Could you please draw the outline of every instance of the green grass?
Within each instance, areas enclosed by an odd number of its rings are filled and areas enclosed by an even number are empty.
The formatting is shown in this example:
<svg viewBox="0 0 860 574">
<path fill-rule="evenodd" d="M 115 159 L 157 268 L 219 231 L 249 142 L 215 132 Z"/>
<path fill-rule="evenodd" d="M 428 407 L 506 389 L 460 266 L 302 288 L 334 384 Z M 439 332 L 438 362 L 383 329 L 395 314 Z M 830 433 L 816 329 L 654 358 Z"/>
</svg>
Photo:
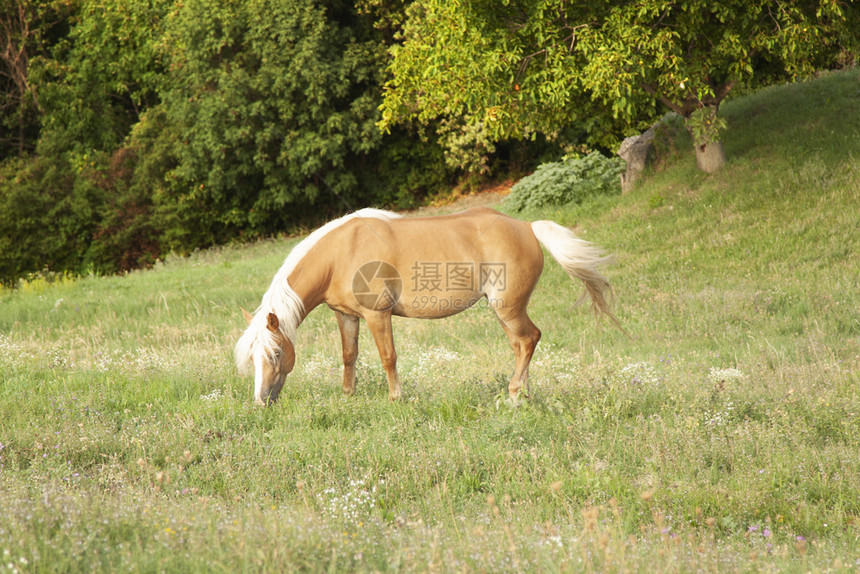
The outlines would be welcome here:
<svg viewBox="0 0 860 574">
<path fill-rule="evenodd" d="M 527 213 L 526 219 L 553 218 L 615 253 L 618 263 L 608 271 L 616 292 L 615 310 L 630 339 L 573 305 L 579 289 L 549 260 L 529 309 L 544 334 L 532 366 L 532 399 L 514 408 L 505 399 L 513 360 L 504 335 L 488 309 L 476 309 L 442 321 L 394 320 L 405 400 L 391 405 L 374 345 L 363 328 L 357 395 L 345 398 L 340 391 L 340 340 L 332 312 L 314 311 L 299 330 L 297 366 L 275 407 L 265 410 L 252 406 L 252 381 L 236 376 L 231 350 L 244 325 L 238 306 L 255 307 L 294 239 L 210 251 L 121 277 L 31 282 L 0 294 L 0 571 L 593 571 L 855 571 L 860 563 L 860 232 L 860 74 L 854 71 L 772 89 L 726 104 L 728 167 L 713 177 L 699 174 L 681 129 L 674 125 L 663 135 L 661 158 L 637 189 L 620 197 L 595 199 L 580 206 Z"/>
</svg>

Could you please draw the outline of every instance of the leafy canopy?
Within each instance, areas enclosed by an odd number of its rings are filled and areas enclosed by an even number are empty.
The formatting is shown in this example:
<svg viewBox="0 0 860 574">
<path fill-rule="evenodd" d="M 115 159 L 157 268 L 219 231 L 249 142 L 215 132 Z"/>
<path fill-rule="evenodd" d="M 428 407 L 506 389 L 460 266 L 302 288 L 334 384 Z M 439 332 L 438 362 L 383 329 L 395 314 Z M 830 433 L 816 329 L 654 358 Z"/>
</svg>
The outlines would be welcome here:
<svg viewBox="0 0 860 574">
<path fill-rule="evenodd" d="M 409 8 L 401 45 L 392 47 L 391 78 L 386 85 L 381 128 L 410 119 L 425 121 L 445 115 L 464 116 L 489 125 L 495 138 L 520 137 L 536 130 L 550 132 L 575 122 L 587 128 L 592 142 L 606 142 L 600 131 L 613 122 L 628 130 L 656 116 L 656 101 L 664 104 L 687 118 L 702 107 L 716 107 L 735 86 L 749 87 L 797 76 L 832 64 L 844 48 L 857 49 L 858 17 L 853 6 L 836 0 L 808 0 L 789 3 L 772 0 L 677 1 L 655 0 L 596 2 L 585 0 L 419 0 Z"/>
</svg>

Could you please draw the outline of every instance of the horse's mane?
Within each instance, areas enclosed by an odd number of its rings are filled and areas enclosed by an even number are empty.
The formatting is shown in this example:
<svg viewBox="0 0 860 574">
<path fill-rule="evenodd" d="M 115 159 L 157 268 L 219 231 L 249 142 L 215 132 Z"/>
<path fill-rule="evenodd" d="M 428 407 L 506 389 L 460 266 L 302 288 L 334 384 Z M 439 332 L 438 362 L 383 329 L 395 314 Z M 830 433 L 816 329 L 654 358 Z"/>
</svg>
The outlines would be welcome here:
<svg viewBox="0 0 860 574">
<path fill-rule="evenodd" d="M 271 357 L 278 347 L 276 339 L 267 327 L 267 314 L 272 313 L 278 317 L 280 332 L 294 344 L 298 327 L 305 315 L 304 303 L 288 283 L 289 276 L 301 260 L 320 239 L 333 230 L 356 218 L 373 218 L 383 220 L 388 220 L 400 217 L 397 213 L 369 208 L 365 208 L 329 222 L 313 232 L 293 248 L 274 277 L 248 327 L 238 341 L 235 347 L 234 352 L 237 368 L 242 375 L 248 373 L 255 350 L 260 346 L 263 353 Z"/>
</svg>

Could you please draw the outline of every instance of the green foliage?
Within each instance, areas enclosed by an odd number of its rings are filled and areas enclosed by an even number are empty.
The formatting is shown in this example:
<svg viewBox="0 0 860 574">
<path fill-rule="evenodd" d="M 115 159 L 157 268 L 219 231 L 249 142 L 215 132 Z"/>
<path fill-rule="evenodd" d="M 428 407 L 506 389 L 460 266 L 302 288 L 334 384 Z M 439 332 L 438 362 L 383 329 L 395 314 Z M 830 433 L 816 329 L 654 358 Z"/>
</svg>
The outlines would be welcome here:
<svg viewBox="0 0 860 574">
<path fill-rule="evenodd" d="M 725 119 L 717 115 L 717 109 L 714 107 L 702 107 L 691 113 L 686 119 L 685 123 L 694 141 L 695 145 L 701 145 L 721 141 L 721 135 L 727 127 L 727 123 Z"/>
<path fill-rule="evenodd" d="M 162 236 L 165 230 L 162 218 L 155 212 L 152 195 L 139 184 L 137 167 L 139 156 L 134 149 L 125 147 L 120 149 L 111 156 L 106 156 L 100 170 L 92 175 L 97 185 L 105 190 L 105 199 L 100 208 L 98 223 L 94 231 L 88 252 L 88 256 L 94 271 L 101 273 L 112 273 L 150 266 L 163 253 Z"/>
<path fill-rule="evenodd" d="M 41 270 L 110 272 L 145 266 L 172 251 L 181 253 L 242 238 L 268 236 L 367 205 L 412 206 L 449 185 L 454 175 L 481 176 L 504 165 L 515 172 L 533 166 L 544 142 L 610 150 L 622 136 L 646 128 L 656 116 L 658 100 L 680 110 L 701 137 L 719 136 L 720 118 L 693 117 L 694 109 L 715 109 L 727 92 L 804 75 L 812 70 L 852 61 L 858 46 L 857 8 L 834 0 L 806 0 L 776 7 L 771 1 L 707 3 L 613 2 L 386 0 L 335 1 L 93 0 L 8 0 L 0 6 L 0 161 L 2 202 L 10 216 L 1 223 L 0 245 L 6 246 L 0 281 L 14 282 L 19 275 Z M 41 238 L 33 230 L 58 225 L 60 231 Z M 390 130 L 405 117 L 418 120 Z"/>
<path fill-rule="evenodd" d="M 582 158 L 567 158 L 563 161 L 541 164 L 534 173 L 522 179 L 513 186 L 511 193 L 506 202 L 506 206 L 515 211 L 572 203 L 580 203 L 589 198 L 596 196 L 621 193 L 619 176 L 625 169 L 623 160 L 619 158 L 608 158 L 597 152 L 592 152 Z"/>
<path fill-rule="evenodd" d="M 34 150 L 38 141 L 41 118 L 44 109 L 40 101 L 41 93 L 39 84 L 31 75 L 31 63 L 52 50 L 62 41 L 67 30 L 66 21 L 74 16 L 79 6 L 77 0 L 4 0 L 0 5 L 0 160 L 12 156 L 20 157 Z"/>
<path fill-rule="evenodd" d="M 395 129 L 385 137 L 385 144 L 365 158 L 361 169 L 356 170 L 358 186 L 363 192 L 352 201 L 393 206 L 402 209 L 416 208 L 425 198 L 449 189 L 453 183 L 452 170 L 448 168 L 442 147 L 430 139 L 431 135 L 423 130 Z"/>
<path fill-rule="evenodd" d="M 524 136 L 535 130 L 549 132 L 574 123 L 585 127 L 594 144 L 612 145 L 612 139 L 640 128 L 655 118 L 657 101 L 686 117 L 703 106 L 716 107 L 733 88 L 744 89 L 800 76 L 845 60 L 845 51 L 858 51 L 860 15 L 853 5 L 833 0 L 809 0 L 776 6 L 772 0 L 668 3 L 658 0 L 631 3 L 546 0 L 522 2 L 419 0 L 410 7 L 401 45 L 392 46 L 391 79 L 387 82 L 381 126 L 385 127 L 408 118 L 426 121 L 442 116 L 471 117 L 487 126 L 495 139 Z"/>
<path fill-rule="evenodd" d="M 102 199 L 102 192 L 87 179 L 72 177 L 75 167 L 61 158 L 45 157 L 34 159 L 24 159 L 5 162 L 0 170 L 0 241 L 0 283 L 9 284 L 26 274 L 46 270 L 83 272 L 86 268 L 86 256 L 97 219 L 97 211 Z"/>
<path fill-rule="evenodd" d="M 452 119 L 442 119 L 437 130 L 439 140 L 445 151 L 445 162 L 451 167 L 472 174 L 488 174 L 490 170 L 489 164 L 490 156 L 496 149 L 484 124 Z"/>
<path fill-rule="evenodd" d="M 14 216 L 3 222 L 0 242 L 19 246 L 6 251 L 0 281 L 13 282 L 22 274 L 43 269 L 110 272 L 147 266 L 170 251 L 181 253 L 242 238 L 270 235 L 373 203 L 408 207 L 449 184 L 453 170 L 446 166 L 441 148 L 424 128 L 403 129 L 384 137 L 377 128 L 386 42 L 391 42 L 405 9 L 399 0 L 367 0 L 357 7 L 345 2 L 323 3 L 313 0 L 231 2 L 156 0 L 152 2 L 82 0 L 74 3 L 13 0 L 0 14 L 16 15 L 19 4 L 27 9 L 20 26 L 43 26 L 29 38 L 30 59 L 23 69 L 33 88 L 0 101 L 0 122 L 33 139 L 20 149 L 37 152 L 32 161 L 3 166 L 17 176 L 3 181 L 3 196 Z M 29 194 L 34 207 L 52 203 L 56 196 L 81 198 L 87 208 L 78 230 L 40 241 L 31 255 L 17 238 L 45 224 L 51 209 L 38 209 L 24 218 Z M 16 173 L 22 165 L 69 167 L 50 171 L 50 182 L 40 166 Z M 8 84 L 5 66 L 0 72 L 0 88 Z"/>
<path fill-rule="evenodd" d="M 542 5 L 555 3 L 473 1 L 454 3 L 437 0 L 418 1 L 409 6 L 401 43 L 391 47 L 390 78 L 385 86 L 381 125 L 384 130 L 406 118 L 426 122 L 443 117 L 479 125 L 492 141 L 531 137 L 536 133 L 552 134 L 573 124 L 586 132 L 593 144 L 610 145 L 627 125 L 618 123 L 602 103 L 582 94 L 577 63 L 569 59 L 564 39 L 550 32 L 551 37 L 543 37 L 551 25 L 544 16 L 558 11 L 559 7 Z M 545 50 L 535 47 L 535 43 L 552 43 L 554 38 L 560 43 Z"/>
<path fill-rule="evenodd" d="M 166 38 L 176 81 L 165 97 L 168 120 L 177 127 L 183 144 L 179 149 L 178 166 L 174 173 L 193 198 L 209 205 L 220 215 L 213 224 L 268 233 L 294 219 L 291 210 L 305 210 L 319 198 L 339 194 L 347 196 L 355 192 L 357 179 L 353 168 L 360 156 L 380 146 L 381 136 L 375 128 L 380 53 L 381 47 L 375 40 L 362 38 L 357 30 L 339 23 L 350 13 L 348 6 L 325 9 L 313 0 L 297 0 L 288 3 L 259 0 L 253 2 L 229 3 L 196 0 L 182 3 L 171 18 Z"/>
<path fill-rule="evenodd" d="M 83 155 L 95 151 L 112 151 L 121 143 L 144 110 L 157 103 L 167 81 L 162 50 L 164 20 L 173 0 L 155 0 L 151 2 L 137 2 L 133 0 L 113 0 L 109 2 L 84 0 L 68 34 L 47 54 L 34 59 L 29 74 L 37 86 L 41 105 L 42 139 L 56 139 L 55 146 Z"/>
</svg>

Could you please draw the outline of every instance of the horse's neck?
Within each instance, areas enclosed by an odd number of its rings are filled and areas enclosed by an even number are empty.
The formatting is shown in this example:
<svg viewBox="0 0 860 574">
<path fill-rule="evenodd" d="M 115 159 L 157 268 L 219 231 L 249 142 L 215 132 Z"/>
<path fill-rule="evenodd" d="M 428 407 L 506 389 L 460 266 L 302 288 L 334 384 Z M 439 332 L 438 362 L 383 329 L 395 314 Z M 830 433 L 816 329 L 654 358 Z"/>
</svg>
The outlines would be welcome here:
<svg viewBox="0 0 860 574">
<path fill-rule="evenodd" d="M 289 285 L 299 297 L 303 303 L 303 309 L 302 320 L 316 307 L 325 300 L 331 277 L 330 268 L 324 258 L 308 253 L 288 278 Z"/>
</svg>

